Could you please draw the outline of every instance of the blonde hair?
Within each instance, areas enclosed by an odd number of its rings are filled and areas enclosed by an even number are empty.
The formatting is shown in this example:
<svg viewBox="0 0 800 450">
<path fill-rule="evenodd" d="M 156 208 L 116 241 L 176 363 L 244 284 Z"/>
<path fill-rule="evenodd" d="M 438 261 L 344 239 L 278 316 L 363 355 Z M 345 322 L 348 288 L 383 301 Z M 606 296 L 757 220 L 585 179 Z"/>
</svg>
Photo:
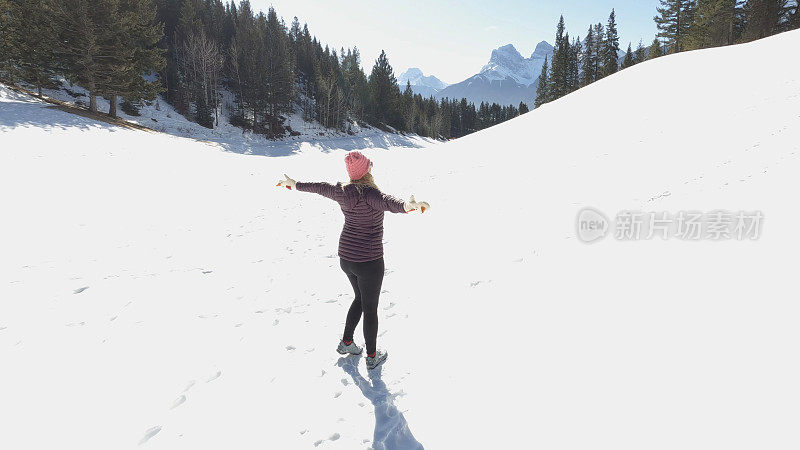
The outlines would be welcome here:
<svg viewBox="0 0 800 450">
<path fill-rule="evenodd" d="M 350 180 L 349 184 L 355 185 L 360 194 L 365 186 L 374 188 L 380 190 L 376 184 L 374 179 L 371 173 L 367 171 L 367 173 L 357 180 Z"/>
</svg>

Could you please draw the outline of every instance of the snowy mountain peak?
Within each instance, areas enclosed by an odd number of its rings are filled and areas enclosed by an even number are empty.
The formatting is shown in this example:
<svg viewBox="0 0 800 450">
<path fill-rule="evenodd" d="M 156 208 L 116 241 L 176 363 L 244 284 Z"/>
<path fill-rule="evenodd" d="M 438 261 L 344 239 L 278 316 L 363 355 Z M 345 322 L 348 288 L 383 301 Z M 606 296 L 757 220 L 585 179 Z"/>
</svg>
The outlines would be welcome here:
<svg viewBox="0 0 800 450">
<path fill-rule="evenodd" d="M 530 59 L 537 58 L 543 58 L 553 53 L 554 47 L 546 41 L 542 41 L 537 44 L 534 51 L 531 55 Z"/>
<path fill-rule="evenodd" d="M 489 61 L 481 70 L 480 75 L 489 80 L 503 80 L 510 79 L 519 84 L 526 86 L 533 84 L 536 80 L 541 69 L 545 57 L 552 54 L 553 48 L 548 42 L 542 40 L 537 46 L 530 58 L 524 58 L 511 43 L 493 50 Z"/>
<path fill-rule="evenodd" d="M 423 73 L 421 69 L 417 68 L 413 67 L 415 68 L 410 68 L 400 75 L 400 78 L 405 77 L 408 79 L 415 80 L 420 78 L 423 77 Z"/>
<path fill-rule="evenodd" d="M 525 58 L 522 56 L 512 44 L 508 44 L 492 51 L 492 53 L 488 64 L 482 69 L 482 73 L 487 67 L 496 66 L 504 66 L 512 68 L 524 63 Z"/>
<path fill-rule="evenodd" d="M 448 84 L 443 82 L 433 75 L 425 76 L 421 69 L 414 67 L 415 68 L 410 68 L 404 72 L 397 78 L 398 84 L 401 90 L 404 90 L 407 84 L 410 83 L 414 92 L 426 96 L 433 95 L 448 86 Z"/>
</svg>

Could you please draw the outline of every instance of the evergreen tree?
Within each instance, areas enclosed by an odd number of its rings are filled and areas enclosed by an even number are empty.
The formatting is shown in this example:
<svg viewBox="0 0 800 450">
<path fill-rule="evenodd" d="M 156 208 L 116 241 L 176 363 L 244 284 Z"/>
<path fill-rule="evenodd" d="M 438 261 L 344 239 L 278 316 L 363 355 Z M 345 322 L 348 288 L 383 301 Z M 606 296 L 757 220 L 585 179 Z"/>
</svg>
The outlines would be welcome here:
<svg viewBox="0 0 800 450">
<path fill-rule="evenodd" d="M 58 9 L 55 17 L 58 22 L 59 38 L 60 45 L 57 50 L 58 58 L 63 67 L 65 77 L 72 83 L 78 84 L 89 90 L 89 110 L 97 113 L 97 100 L 98 90 L 106 71 L 101 45 L 103 38 L 102 34 L 108 30 L 108 26 L 104 12 L 89 0 L 62 0 L 53 4 Z"/>
<path fill-rule="evenodd" d="M 646 60 L 646 51 L 643 45 L 643 43 L 641 39 L 635 51 L 634 56 L 634 64 L 637 64 L 642 62 Z"/>
<path fill-rule="evenodd" d="M 594 56 L 595 68 L 593 72 L 594 76 L 594 81 L 596 81 L 603 77 L 603 71 L 604 56 L 603 51 L 605 44 L 605 29 L 601 22 L 595 25 L 594 32 L 594 47 L 592 50 Z"/>
<path fill-rule="evenodd" d="M 117 100 L 119 96 L 129 101 L 137 102 L 143 99 L 151 100 L 155 98 L 160 89 L 160 83 L 156 81 L 149 81 L 143 76 L 161 70 L 165 62 L 161 50 L 155 46 L 163 36 L 163 24 L 156 22 L 156 10 L 152 0 L 117 0 L 117 8 L 108 8 L 112 11 L 111 20 L 107 24 L 111 29 L 104 33 L 105 39 L 101 43 L 104 52 L 113 56 L 105 60 L 105 75 L 98 86 L 110 102 L 109 115 L 116 119 L 117 111 Z"/>
<path fill-rule="evenodd" d="M 649 48 L 648 53 L 648 59 L 654 59 L 663 56 L 663 52 L 661 43 L 657 37 L 655 37 L 653 42 Z"/>
<path fill-rule="evenodd" d="M 568 75 L 567 82 L 568 92 L 572 92 L 580 88 L 581 81 L 580 78 L 580 56 L 583 52 L 582 44 L 579 36 L 574 39 L 570 48 L 568 68 Z"/>
<path fill-rule="evenodd" d="M 603 42 L 603 53 L 602 57 L 603 63 L 602 74 L 604 77 L 612 74 L 618 71 L 618 55 L 620 50 L 619 43 L 619 39 L 615 15 L 615 12 L 612 8 L 608 21 L 605 38 Z"/>
<path fill-rule="evenodd" d="M 529 108 L 526 103 L 522 102 L 521 101 L 518 107 L 519 115 L 525 114 L 525 113 L 529 112 Z"/>
<path fill-rule="evenodd" d="M 596 81 L 597 77 L 596 69 L 597 65 L 597 55 L 595 51 L 596 47 L 594 30 L 592 26 L 589 26 L 586 39 L 584 43 L 585 45 L 585 51 L 583 55 L 581 69 L 582 74 L 581 77 L 581 86 L 586 86 Z"/>
<path fill-rule="evenodd" d="M 534 102 L 534 108 L 537 108 L 542 105 L 550 101 L 550 83 L 548 77 L 549 73 L 547 55 L 542 67 L 540 75 L 538 80 L 537 93 L 536 98 Z"/>
<path fill-rule="evenodd" d="M 732 44 L 734 42 L 737 0 L 698 0 L 697 7 L 694 20 L 690 26 L 687 42 L 687 49 L 695 49 L 712 47 Z"/>
<path fill-rule="evenodd" d="M 278 20 L 277 14 L 274 8 L 270 7 L 267 16 L 265 35 L 266 41 L 265 49 L 266 51 L 264 64 L 265 74 L 263 86 L 269 124 L 270 133 L 274 135 L 282 134 L 278 118 L 281 113 L 288 112 L 293 95 L 294 79 L 289 61 L 288 38 L 284 24 Z"/>
<path fill-rule="evenodd" d="M 372 69 L 369 79 L 369 85 L 371 96 L 371 114 L 376 123 L 381 124 L 396 125 L 397 102 L 399 94 L 399 90 L 393 70 L 388 61 L 385 51 L 382 50 Z"/>
<path fill-rule="evenodd" d="M 743 8 L 745 19 L 745 29 L 742 37 L 743 41 L 750 41 L 763 38 L 771 35 L 782 30 L 783 26 L 791 19 L 788 16 L 790 9 L 788 5 L 788 0 L 747 0 Z"/>
<path fill-rule="evenodd" d="M 354 47 L 345 59 L 342 66 L 347 94 L 347 100 L 349 108 L 356 118 L 362 120 L 365 118 L 365 111 L 370 101 L 367 79 L 361 68 L 360 55 L 358 49 Z"/>
<path fill-rule="evenodd" d="M 53 3 L 56 7 L 54 16 L 58 21 L 60 34 L 57 55 L 66 76 L 71 82 L 82 85 L 90 91 L 90 111 L 97 112 L 96 95 L 103 95 L 110 100 L 109 114 L 116 118 L 117 97 L 121 96 L 130 101 L 154 98 L 159 88 L 158 83 L 145 80 L 143 75 L 160 69 L 163 63 L 161 51 L 154 46 L 162 37 L 162 25 L 156 22 L 156 11 L 151 0 L 62 0 Z"/>
<path fill-rule="evenodd" d="M 631 43 L 629 43 L 621 68 L 624 69 L 628 68 L 635 64 Z"/>
<path fill-rule="evenodd" d="M 550 70 L 549 81 L 550 85 L 548 94 L 551 99 L 557 99 L 565 95 L 569 92 L 568 79 L 570 52 L 569 36 L 565 32 L 565 26 L 563 14 L 558 22 L 552 61 Z"/>
<path fill-rule="evenodd" d="M 684 50 L 693 18 L 695 5 L 694 0 L 660 0 L 661 6 L 657 7 L 658 16 L 653 17 L 659 31 L 657 36 L 664 39 L 669 53 L 676 53 Z"/>
<path fill-rule="evenodd" d="M 18 78 L 36 87 L 41 97 L 43 87 L 50 87 L 54 85 L 54 77 L 57 70 L 54 51 L 57 45 L 55 23 L 49 1 L 43 0 L 12 0 L 8 5 L 4 22 L 7 24 L 8 52 L 12 78 Z"/>
<path fill-rule="evenodd" d="M 7 77 L 10 79 L 12 52 L 12 34 L 13 28 L 12 23 L 11 4 L 9 0 L 0 0 L 0 78 Z"/>
<path fill-rule="evenodd" d="M 417 107 L 412 89 L 409 80 L 406 85 L 401 98 L 404 127 L 407 130 L 414 130 L 416 121 L 418 114 Z"/>
</svg>

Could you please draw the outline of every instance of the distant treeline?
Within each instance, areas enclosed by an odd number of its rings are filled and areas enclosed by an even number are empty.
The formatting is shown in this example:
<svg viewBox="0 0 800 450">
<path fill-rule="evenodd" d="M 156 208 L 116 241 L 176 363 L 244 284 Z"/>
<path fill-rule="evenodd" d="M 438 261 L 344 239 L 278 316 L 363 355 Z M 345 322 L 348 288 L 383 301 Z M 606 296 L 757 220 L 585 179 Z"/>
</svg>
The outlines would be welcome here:
<svg viewBox="0 0 800 450">
<path fill-rule="evenodd" d="M 661 0 L 654 20 L 659 31 L 648 49 L 640 41 L 635 51 L 629 42 L 624 59 L 620 62 L 618 54 L 620 50 L 615 10 L 612 10 L 605 26 L 601 23 L 590 25 L 584 41 L 577 37 L 571 40 L 566 32 L 563 15 L 558 22 L 552 61 L 545 61 L 539 80 L 534 107 L 552 101 L 604 77 L 648 59 L 656 58 L 666 54 L 751 41 L 800 27 L 797 0 Z"/>
<path fill-rule="evenodd" d="M 465 100 L 424 98 L 398 86 L 385 52 L 381 52 L 368 76 L 362 68 L 358 48 L 334 50 L 322 45 L 296 17 L 288 27 L 273 8 L 256 14 L 248 1 L 224 3 L 220 0 L 0 0 L 0 77 L 10 82 L 24 81 L 40 89 L 53 86 L 58 75 L 89 90 L 89 109 L 97 112 L 97 95 L 110 100 L 110 116 L 116 116 L 118 98 L 124 111 L 134 115 L 142 101 L 152 101 L 159 92 L 183 115 L 211 129 L 215 127 L 220 109 L 228 107 L 232 123 L 272 137 L 292 132 L 284 122 L 287 115 L 298 112 L 308 121 L 315 120 L 325 127 L 348 132 L 354 122 L 439 138 L 458 137 L 502 122 L 528 111 L 528 105 L 473 104 Z M 553 58 L 542 67 L 534 107 L 544 104 L 627 67 L 663 54 L 749 41 L 800 26 L 795 0 L 662 0 L 655 19 L 659 32 L 648 49 L 640 42 L 635 52 L 630 45 L 623 61 L 618 59 L 619 40 L 614 10 L 605 25 L 600 23 L 588 27 L 586 39 L 570 38 L 562 16 L 558 23 Z M 233 95 L 223 104 L 223 88 Z"/>
<path fill-rule="evenodd" d="M 365 123 L 381 128 L 440 138 L 458 137 L 504 121 L 528 111 L 526 104 L 502 106 L 495 104 L 475 105 L 464 100 L 424 98 L 406 86 L 401 92 L 385 52 L 381 52 L 369 75 L 363 72 L 358 48 L 334 50 L 322 45 L 296 17 L 288 27 L 272 7 L 266 13 L 253 11 L 249 1 L 223 3 L 219 0 L 0 0 L 0 76 L 7 80 L 28 82 L 40 89 L 55 86 L 54 79 L 60 75 L 90 91 L 89 109 L 97 112 L 97 95 L 110 100 L 110 115 L 116 116 L 117 99 L 122 99 L 122 109 L 134 114 L 142 101 L 152 100 L 160 92 L 181 114 L 211 129 L 217 124 L 220 108 L 229 107 L 232 124 L 276 138 L 292 131 L 283 121 L 288 114 L 300 113 L 306 121 L 315 120 L 327 128 L 350 132 L 353 123 Z M 223 105 L 222 88 L 233 94 Z"/>
</svg>

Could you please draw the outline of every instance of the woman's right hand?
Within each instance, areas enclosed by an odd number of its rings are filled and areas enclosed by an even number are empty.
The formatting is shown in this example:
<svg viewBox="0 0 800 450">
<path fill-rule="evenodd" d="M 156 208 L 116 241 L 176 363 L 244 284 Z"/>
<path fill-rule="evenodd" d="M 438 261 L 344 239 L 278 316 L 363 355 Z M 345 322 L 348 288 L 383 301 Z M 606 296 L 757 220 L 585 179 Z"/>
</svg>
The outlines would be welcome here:
<svg viewBox="0 0 800 450">
<path fill-rule="evenodd" d="M 285 174 L 284 173 L 285 180 L 279 180 L 277 184 L 278 187 L 283 186 L 290 190 L 292 189 L 296 189 L 296 181 L 292 179 Z"/>
<path fill-rule="evenodd" d="M 410 200 L 404 203 L 404 208 L 407 213 L 415 210 L 419 208 L 422 214 L 427 210 L 430 209 L 430 205 L 426 202 L 419 202 L 415 201 L 414 197 L 415 196 L 411 195 Z"/>
</svg>

